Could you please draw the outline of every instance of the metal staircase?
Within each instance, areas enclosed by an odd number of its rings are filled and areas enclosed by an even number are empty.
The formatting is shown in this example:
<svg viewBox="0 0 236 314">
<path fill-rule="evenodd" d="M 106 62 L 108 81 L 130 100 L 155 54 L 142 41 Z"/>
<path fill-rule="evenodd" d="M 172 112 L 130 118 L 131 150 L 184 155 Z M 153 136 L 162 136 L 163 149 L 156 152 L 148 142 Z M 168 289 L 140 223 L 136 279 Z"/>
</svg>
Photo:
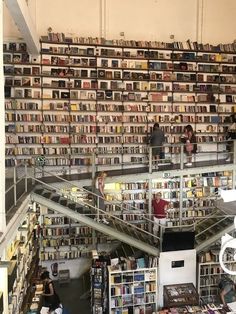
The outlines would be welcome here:
<svg viewBox="0 0 236 314">
<path fill-rule="evenodd" d="M 103 211 L 93 205 L 88 199 L 84 200 L 82 198 L 74 197 L 67 193 L 62 193 L 61 189 L 51 185 L 45 184 L 41 180 L 41 184 L 35 187 L 31 194 L 31 200 L 69 217 L 86 225 L 102 233 L 112 237 L 139 249 L 151 255 L 156 256 L 159 254 L 159 249 L 154 245 L 154 241 L 159 239 L 152 234 L 146 231 L 119 218 L 119 217 Z M 102 215 L 109 223 L 109 225 L 97 221 L 97 217 Z M 80 192 L 87 193 L 87 190 L 80 189 Z"/>
<path fill-rule="evenodd" d="M 79 198 L 71 193 L 65 192 L 77 188 L 80 193 L 88 193 L 88 191 L 79 187 L 76 183 L 65 180 L 64 178 L 48 172 L 46 177 L 39 179 L 35 177 L 35 173 L 26 170 L 22 179 L 29 191 L 37 184 L 31 195 L 31 199 L 37 202 L 72 218 L 120 241 L 155 256 L 159 255 L 160 242 L 160 238 L 156 237 L 152 234 L 153 221 L 144 216 L 148 229 L 144 230 L 133 224 L 119 218 L 119 215 L 101 211 L 99 208 L 95 207 L 89 199 L 95 195 L 91 192 L 88 199 Z M 198 252 L 205 250 L 220 239 L 226 233 L 230 233 L 234 230 L 233 217 L 236 212 L 235 203 L 228 213 L 224 203 L 222 206 L 212 214 L 195 223 L 187 228 L 195 231 L 195 235 L 196 243 L 195 247 Z M 100 215 L 110 221 L 108 226 L 93 219 Z M 129 173 L 122 175 L 122 181 L 130 180 L 130 174 Z M 184 230 L 186 226 L 180 226 L 177 228 L 173 228 L 173 230 Z M 163 175 L 163 170 L 155 174 L 159 177 Z M 123 210 L 122 206 L 116 205 L 116 209 Z M 115 175 L 117 180 L 120 180 L 119 176 Z M 197 169 L 192 169 L 196 174 Z M 216 208 L 219 204 L 217 199 Z M 131 208 L 131 213 L 134 208 Z M 144 173 L 139 175 L 146 175 Z"/>
<path fill-rule="evenodd" d="M 216 209 L 215 212 L 199 222 L 195 224 L 195 248 L 197 252 L 203 251 L 218 241 L 222 239 L 220 238 L 226 233 L 231 233 L 234 229 L 234 216 L 232 215 L 228 215 L 226 216 L 220 209 Z"/>
</svg>

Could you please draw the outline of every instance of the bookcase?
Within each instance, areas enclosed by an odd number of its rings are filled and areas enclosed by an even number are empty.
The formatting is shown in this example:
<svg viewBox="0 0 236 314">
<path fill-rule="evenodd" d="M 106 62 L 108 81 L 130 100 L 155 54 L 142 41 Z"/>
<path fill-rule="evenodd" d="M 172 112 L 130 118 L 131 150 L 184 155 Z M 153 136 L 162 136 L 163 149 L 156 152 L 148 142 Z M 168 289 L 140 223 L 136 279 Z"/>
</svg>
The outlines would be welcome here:
<svg viewBox="0 0 236 314">
<path fill-rule="evenodd" d="M 109 262 L 109 258 L 101 255 L 99 258 L 93 259 L 92 263 L 91 272 L 91 301 L 92 313 L 95 314 L 99 314 L 108 313 L 108 269 L 107 269 Z"/>
<path fill-rule="evenodd" d="M 10 166 L 18 160 L 26 159 L 43 154 L 46 158 L 46 165 L 52 169 L 56 167 L 70 172 L 91 170 L 91 153 L 95 152 L 99 170 L 120 167 L 125 164 L 130 167 L 147 161 L 147 139 L 154 122 L 159 122 L 161 127 L 165 131 L 167 143 L 178 143 L 185 125 L 191 123 L 196 133 L 199 151 L 216 150 L 219 141 L 224 141 L 231 113 L 236 111 L 235 63 L 236 59 L 235 47 L 229 50 L 226 46 L 219 47 L 194 45 L 175 45 L 156 42 L 110 41 L 87 38 L 66 38 L 62 34 L 56 41 L 49 33 L 49 37 L 42 37 L 40 58 L 35 59 L 30 56 L 24 43 L 4 43 L 4 57 L 6 125 L 6 164 Z M 178 148 L 167 146 L 166 155 L 179 152 Z M 215 142 L 215 145 L 208 146 L 208 142 Z M 224 144 L 220 147 L 224 151 Z"/>
<path fill-rule="evenodd" d="M 101 243 L 106 243 L 107 237 L 100 234 L 96 234 L 96 238 L 93 231 L 90 227 L 82 225 L 82 224 L 54 211 L 40 205 L 41 232 L 40 249 L 40 259 L 42 263 L 42 267 L 47 265 L 43 262 L 52 261 L 58 261 L 63 260 L 64 262 L 67 260 L 77 259 L 81 257 L 91 257 L 91 251 L 96 244 Z"/>
<path fill-rule="evenodd" d="M 119 270 L 112 270 L 108 266 L 109 276 L 109 313 L 114 314 L 124 314 L 133 313 L 137 314 L 146 313 L 153 313 L 157 308 L 157 267 L 149 268 L 142 268 L 130 270 L 123 271 Z"/>
<path fill-rule="evenodd" d="M 205 173 L 197 175 L 191 175 L 180 177 L 179 176 L 131 182 L 118 182 L 105 184 L 105 191 L 107 202 L 106 207 L 106 211 L 110 212 L 114 215 L 118 215 L 119 217 L 132 223 L 136 223 L 143 228 L 147 228 L 145 217 L 146 214 L 149 214 L 150 199 L 153 199 L 156 193 L 161 192 L 163 198 L 169 202 L 169 207 L 167 217 L 167 225 L 171 227 L 179 224 L 180 216 L 182 220 L 182 224 L 187 224 L 192 223 L 195 219 L 199 219 L 210 214 L 215 208 L 215 203 L 216 195 L 219 189 L 231 189 L 233 174 L 228 170 L 223 172 L 219 172 Z M 180 189 L 181 184 L 182 179 L 182 190 Z"/>
<path fill-rule="evenodd" d="M 220 280 L 223 276 L 230 276 L 235 282 L 236 276 L 232 276 L 225 273 L 221 267 L 219 261 L 219 250 L 212 250 L 206 253 L 199 256 L 198 273 L 198 292 L 200 297 L 205 303 L 216 302 L 221 302 L 219 298 L 219 287 L 218 287 Z M 236 271 L 236 263 L 233 259 L 232 255 L 228 254 L 225 256 L 226 260 L 224 263 L 228 269 Z"/>
<path fill-rule="evenodd" d="M 32 299 L 31 288 L 34 278 L 35 274 L 37 273 L 39 260 L 38 254 L 39 254 L 38 248 L 37 237 L 34 231 L 34 228 L 37 222 L 37 214 L 34 212 L 28 212 L 21 225 L 18 229 L 16 234 L 13 240 L 6 249 L 6 258 L 9 262 L 8 271 L 8 308 L 9 314 L 13 314 L 21 313 L 27 310 L 28 306 Z"/>
</svg>

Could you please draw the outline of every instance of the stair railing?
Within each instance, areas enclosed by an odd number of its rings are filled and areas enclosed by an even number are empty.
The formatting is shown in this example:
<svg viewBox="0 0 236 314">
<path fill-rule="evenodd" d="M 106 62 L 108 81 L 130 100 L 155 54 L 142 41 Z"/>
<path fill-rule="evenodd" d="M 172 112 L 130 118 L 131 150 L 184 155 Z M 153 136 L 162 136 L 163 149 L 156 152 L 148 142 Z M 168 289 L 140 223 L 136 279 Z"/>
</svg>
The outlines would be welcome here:
<svg viewBox="0 0 236 314">
<path fill-rule="evenodd" d="M 27 172 L 27 165 L 22 162 L 10 168 L 6 168 L 5 177 L 6 187 L 5 191 L 5 195 L 6 205 L 5 204 L 6 213 L 10 211 L 16 205 L 19 200 L 23 196 L 27 193 L 28 189 Z"/>
<path fill-rule="evenodd" d="M 45 173 L 51 177 L 55 177 L 57 180 L 57 182 L 53 184 L 45 181 L 46 178 L 39 179 L 39 178 L 32 177 L 37 183 L 48 188 L 49 190 L 54 191 L 58 194 L 79 204 L 88 207 L 93 210 L 96 216 L 99 217 L 103 216 L 116 224 L 130 228 L 136 233 L 141 234 L 158 242 L 160 241 L 160 238 L 149 232 L 148 231 L 128 222 L 127 220 L 124 220 L 114 215 L 109 212 L 104 211 L 96 206 L 92 204 L 88 201 L 85 201 L 79 197 L 75 195 L 81 193 L 84 195 L 88 195 L 94 197 L 98 197 L 104 200 L 101 196 L 99 196 L 91 191 L 91 192 L 86 189 L 82 188 L 75 184 L 70 182 L 63 178 L 49 172 L 45 170 Z M 122 210 L 121 206 L 117 204 L 116 206 Z M 105 202 L 113 204 L 108 201 Z M 75 190 L 75 192 L 72 191 Z"/>
</svg>

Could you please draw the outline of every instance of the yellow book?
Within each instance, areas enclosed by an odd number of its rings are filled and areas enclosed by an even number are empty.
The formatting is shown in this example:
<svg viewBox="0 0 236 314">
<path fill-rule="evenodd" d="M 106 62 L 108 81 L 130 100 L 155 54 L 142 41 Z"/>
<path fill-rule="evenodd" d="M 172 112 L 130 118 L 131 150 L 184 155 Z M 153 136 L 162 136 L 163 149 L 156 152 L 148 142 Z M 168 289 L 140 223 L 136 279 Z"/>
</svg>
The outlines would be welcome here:
<svg viewBox="0 0 236 314">
<path fill-rule="evenodd" d="M 141 68 L 143 69 L 147 69 L 148 67 L 147 61 L 143 62 L 141 62 Z"/>
<path fill-rule="evenodd" d="M 220 54 L 216 54 L 215 57 L 215 61 L 220 62 L 222 61 L 222 55 Z"/>
</svg>

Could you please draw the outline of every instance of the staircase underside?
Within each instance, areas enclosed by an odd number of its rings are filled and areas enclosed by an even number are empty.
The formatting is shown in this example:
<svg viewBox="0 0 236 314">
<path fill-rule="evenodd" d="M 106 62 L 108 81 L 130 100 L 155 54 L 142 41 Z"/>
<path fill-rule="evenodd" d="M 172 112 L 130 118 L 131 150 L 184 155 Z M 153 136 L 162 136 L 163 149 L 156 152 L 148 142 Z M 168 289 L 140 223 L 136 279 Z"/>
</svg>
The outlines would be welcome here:
<svg viewBox="0 0 236 314">
<path fill-rule="evenodd" d="M 64 199 L 63 205 L 58 202 L 59 197 L 61 201 L 60 195 L 53 193 L 44 193 L 44 195 L 41 195 L 42 191 L 37 189 L 31 193 L 31 199 L 36 202 L 48 208 L 56 211 L 76 221 L 78 221 L 102 233 L 112 237 L 120 241 L 128 244 L 151 255 L 155 256 L 159 256 L 159 251 L 144 233 L 141 237 L 139 234 L 135 234 L 135 230 L 131 230 L 124 225 L 119 227 L 122 230 L 116 230 L 118 229 L 113 227 L 117 224 L 115 220 L 111 219 L 109 225 L 98 222 L 93 219 L 95 215 L 91 214 L 85 214 L 81 206 L 74 209 L 69 208 L 73 207 L 71 201 Z M 79 209 L 80 212 L 75 211 Z"/>
</svg>

